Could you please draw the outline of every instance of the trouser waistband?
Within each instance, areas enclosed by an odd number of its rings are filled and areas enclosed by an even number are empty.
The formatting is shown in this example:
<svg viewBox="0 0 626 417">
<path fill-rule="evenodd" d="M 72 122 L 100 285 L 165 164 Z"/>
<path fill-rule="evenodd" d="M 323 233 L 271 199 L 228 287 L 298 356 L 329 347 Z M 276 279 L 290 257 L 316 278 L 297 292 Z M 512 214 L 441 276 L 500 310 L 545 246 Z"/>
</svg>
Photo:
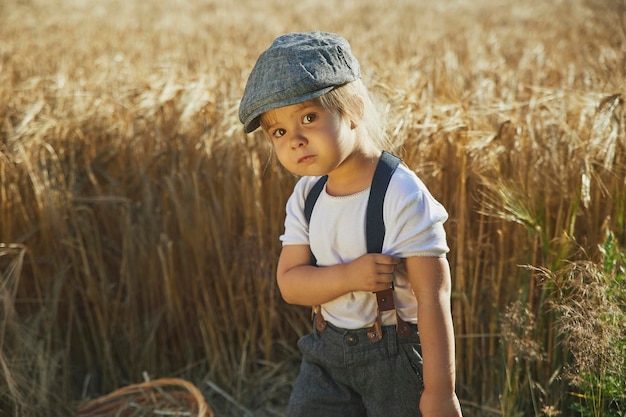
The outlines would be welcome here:
<svg viewBox="0 0 626 417">
<path fill-rule="evenodd" d="M 356 348 L 360 347 L 366 349 L 370 346 L 386 344 L 390 352 L 396 352 L 399 341 L 405 341 L 411 343 L 419 343 L 419 336 L 416 324 L 407 323 L 410 329 L 410 333 L 408 336 L 400 337 L 397 331 L 396 325 L 387 325 L 381 327 L 382 333 L 381 341 L 375 342 L 368 337 L 369 328 L 351 329 L 346 329 L 338 327 L 328 322 L 326 328 L 322 331 L 315 329 L 320 338 L 333 345 L 338 345 L 342 346 L 346 349 Z"/>
</svg>

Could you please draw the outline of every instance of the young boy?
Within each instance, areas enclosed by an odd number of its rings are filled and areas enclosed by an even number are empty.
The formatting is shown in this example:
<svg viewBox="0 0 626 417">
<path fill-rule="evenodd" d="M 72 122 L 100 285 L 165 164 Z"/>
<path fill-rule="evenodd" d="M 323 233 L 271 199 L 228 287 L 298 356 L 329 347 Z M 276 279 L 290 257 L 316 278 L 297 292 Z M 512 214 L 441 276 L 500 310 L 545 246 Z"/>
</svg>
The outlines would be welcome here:
<svg viewBox="0 0 626 417">
<path fill-rule="evenodd" d="M 455 389 L 454 340 L 450 304 L 450 271 L 445 255 L 448 250 L 443 224 L 447 218 L 446 210 L 435 200 L 416 174 L 385 152 L 386 139 L 379 126 L 375 109 L 360 78 L 360 67 L 346 39 L 332 33 L 312 32 L 279 36 L 258 59 L 250 75 L 240 106 L 239 115 L 247 133 L 261 126 L 272 142 L 278 160 L 287 170 L 301 177 L 287 203 L 283 246 L 277 268 L 278 284 L 283 297 L 288 303 L 316 306 L 315 329 L 297 342 L 303 357 L 299 375 L 295 383 L 286 414 L 290 417 L 302 416 L 459 417 L 461 412 Z M 372 251 L 370 217 L 384 222 L 380 248 Z M 381 184 L 379 170 L 388 173 L 383 194 L 374 191 Z M 309 197 L 314 192 L 319 194 L 311 207 Z M 375 204 L 369 201 L 370 190 Z"/>
</svg>

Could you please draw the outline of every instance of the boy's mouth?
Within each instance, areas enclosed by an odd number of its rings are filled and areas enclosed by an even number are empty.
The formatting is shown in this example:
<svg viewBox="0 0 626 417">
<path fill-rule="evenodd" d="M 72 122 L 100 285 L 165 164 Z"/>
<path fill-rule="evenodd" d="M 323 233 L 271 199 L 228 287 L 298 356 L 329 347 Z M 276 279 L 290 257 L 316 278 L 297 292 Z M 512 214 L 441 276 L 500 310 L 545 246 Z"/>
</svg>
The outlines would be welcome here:
<svg viewBox="0 0 626 417">
<path fill-rule="evenodd" d="M 313 155 L 307 155 L 298 159 L 298 164 L 302 164 L 303 163 L 305 164 L 310 162 L 316 157 Z"/>
</svg>

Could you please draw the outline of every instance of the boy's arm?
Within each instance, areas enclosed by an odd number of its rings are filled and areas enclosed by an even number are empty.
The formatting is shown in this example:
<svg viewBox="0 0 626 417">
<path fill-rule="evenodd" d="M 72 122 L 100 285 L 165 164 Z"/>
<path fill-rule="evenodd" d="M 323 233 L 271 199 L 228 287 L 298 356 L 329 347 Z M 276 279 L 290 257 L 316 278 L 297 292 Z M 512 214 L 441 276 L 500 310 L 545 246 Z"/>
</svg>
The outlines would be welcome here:
<svg viewBox="0 0 626 417">
<path fill-rule="evenodd" d="M 453 324 L 450 308 L 451 282 L 449 265 L 445 258 L 431 257 L 411 257 L 406 260 L 407 274 L 418 303 L 418 325 L 422 351 L 423 363 L 424 389 L 420 403 L 420 407 L 423 417 L 461 417 L 461 411 L 458 399 L 455 393 L 455 360 Z"/>
<path fill-rule="evenodd" d="M 401 260 L 397 257 L 381 254 L 367 254 L 360 257 L 351 262 L 324 267 L 311 266 L 311 254 L 309 245 L 285 245 L 282 250 L 279 258 L 277 270 L 277 282 L 282 295 L 285 301 L 291 304 L 306 305 L 313 305 L 322 304 L 337 298 L 351 291 L 377 291 L 389 288 L 393 279 L 395 268 Z"/>
</svg>

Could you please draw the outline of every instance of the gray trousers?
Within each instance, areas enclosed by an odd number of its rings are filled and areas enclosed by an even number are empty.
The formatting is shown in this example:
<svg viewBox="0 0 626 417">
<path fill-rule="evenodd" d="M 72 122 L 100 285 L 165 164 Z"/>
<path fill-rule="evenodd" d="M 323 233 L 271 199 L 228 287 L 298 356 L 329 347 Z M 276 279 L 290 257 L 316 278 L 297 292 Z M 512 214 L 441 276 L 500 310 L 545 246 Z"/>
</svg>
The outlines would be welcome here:
<svg viewBox="0 0 626 417">
<path fill-rule="evenodd" d="M 419 402 L 423 386 L 421 348 L 416 326 L 412 325 L 411 335 L 405 339 L 398 338 L 395 326 L 383 326 L 383 339 L 376 343 L 371 342 L 367 336 L 367 329 L 349 330 L 337 328 L 328 323 L 328 327 L 322 332 L 315 331 L 302 337 L 297 343 L 303 357 L 300 372 L 295 382 L 286 413 L 287 417 L 420 417 Z"/>
</svg>

